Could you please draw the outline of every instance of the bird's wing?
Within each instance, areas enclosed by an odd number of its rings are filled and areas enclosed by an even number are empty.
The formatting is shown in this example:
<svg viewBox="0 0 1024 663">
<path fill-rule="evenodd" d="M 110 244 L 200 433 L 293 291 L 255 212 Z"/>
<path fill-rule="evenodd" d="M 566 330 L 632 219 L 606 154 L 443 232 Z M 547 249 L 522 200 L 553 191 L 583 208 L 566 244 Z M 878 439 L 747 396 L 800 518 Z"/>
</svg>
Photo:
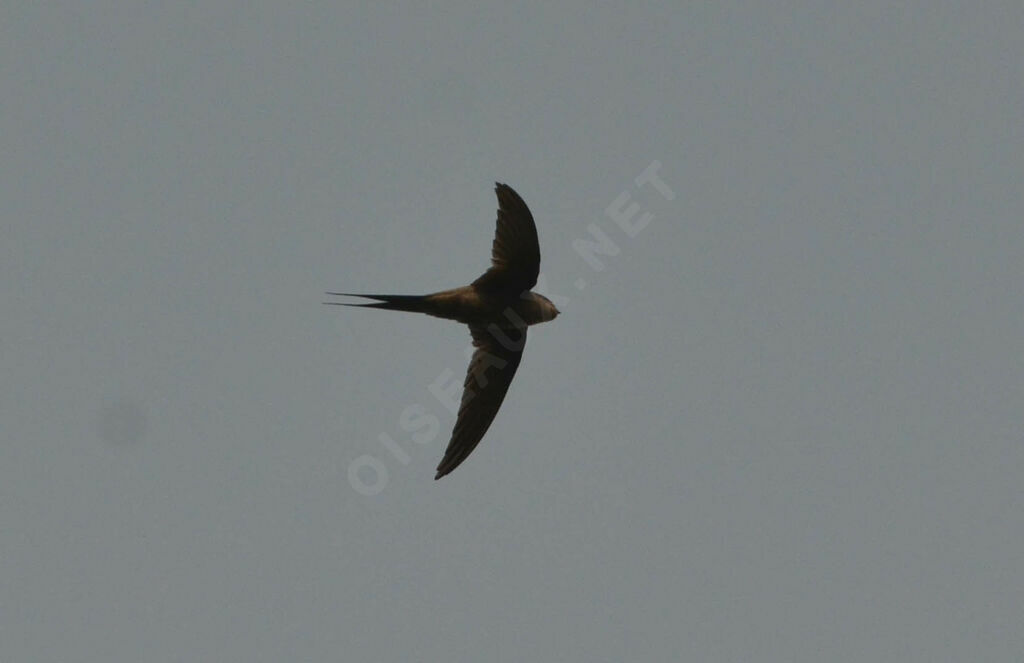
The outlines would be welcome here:
<svg viewBox="0 0 1024 663">
<path fill-rule="evenodd" d="M 538 237 L 534 220 L 527 206 L 520 196 L 508 185 L 496 183 L 495 190 L 499 203 L 495 236 L 492 245 L 492 266 L 472 284 L 483 289 L 497 292 L 513 297 L 531 289 L 536 284 L 540 267 L 540 255 Z"/>
<path fill-rule="evenodd" d="M 464 461 L 481 440 L 492 422 L 504 399 L 521 359 L 526 340 L 526 328 L 500 328 L 492 324 L 487 327 L 471 325 L 470 329 L 476 349 L 470 361 L 464 384 L 464 390 L 451 440 L 437 469 L 436 480 L 447 474 Z"/>
</svg>

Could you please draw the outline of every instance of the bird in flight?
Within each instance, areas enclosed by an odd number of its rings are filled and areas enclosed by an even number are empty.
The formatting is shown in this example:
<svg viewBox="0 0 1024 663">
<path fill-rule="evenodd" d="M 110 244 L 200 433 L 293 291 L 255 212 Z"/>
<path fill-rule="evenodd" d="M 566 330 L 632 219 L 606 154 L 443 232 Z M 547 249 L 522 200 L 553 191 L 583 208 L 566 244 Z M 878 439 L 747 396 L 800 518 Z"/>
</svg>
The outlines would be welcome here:
<svg viewBox="0 0 1024 663">
<path fill-rule="evenodd" d="M 355 304 L 324 302 L 330 304 L 415 312 L 452 320 L 468 325 L 475 349 L 465 378 L 462 397 L 451 439 L 436 472 L 435 480 L 449 473 L 462 463 L 480 442 L 501 406 L 522 357 L 528 326 L 552 320 L 561 313 L 548 298 L 530 291 L 538 279 L 540 260 L 538 236 L 532 215 L 522 198 L 508 185 L 496 182 L 495 190 L 498 202 L 496 231 L 492 246 L 492 263 L 490 268 L 470 285 L 426 295 L 378 295 L 331 292 L 325 294 L 378 300 L 373 303 Z"/>
</svg>

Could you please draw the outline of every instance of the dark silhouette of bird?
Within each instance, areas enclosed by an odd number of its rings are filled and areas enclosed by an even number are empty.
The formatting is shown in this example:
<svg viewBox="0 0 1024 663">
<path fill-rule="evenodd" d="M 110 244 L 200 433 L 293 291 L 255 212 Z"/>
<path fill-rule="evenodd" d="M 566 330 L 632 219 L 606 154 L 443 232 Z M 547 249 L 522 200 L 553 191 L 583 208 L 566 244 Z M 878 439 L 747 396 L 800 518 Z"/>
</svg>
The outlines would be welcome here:
<svg viewBox="0 0 1024 663">
<path fill-rule="evenodd" d="M 539 241 L 533 217 L 523 199 L 509 186 L 496 182 L 495 190 L 498 202 L 496 231 L 492 246 L 492 263 L 490 268 L 470 285 L 426 295 L 389 295 L 330 292 L 326 294 L 378 300 L 373 303 L 353 304 L 325 302 L 329 304 L 414 312 L 457 321 L 469 326 L 475 350 L 470 362 L 464 384 L 464 389 L 452 436 L 437 470 L 435 480 L 449 473 L 462 463 L 480 442 L 501 406 L 521 359 L 526 340 L 528 326 L 552 320 L 561 313 L 548 298 L 530 291 L 537 281 L 540 263 Z"/>
</svg>

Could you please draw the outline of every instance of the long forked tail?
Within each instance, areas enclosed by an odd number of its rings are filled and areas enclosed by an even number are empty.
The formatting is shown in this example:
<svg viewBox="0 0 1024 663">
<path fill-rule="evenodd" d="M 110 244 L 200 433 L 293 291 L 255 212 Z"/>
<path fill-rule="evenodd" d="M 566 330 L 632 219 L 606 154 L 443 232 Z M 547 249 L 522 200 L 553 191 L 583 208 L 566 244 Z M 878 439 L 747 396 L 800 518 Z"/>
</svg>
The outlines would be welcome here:
<svg viewBox="0 0 1024 663">
<path fill-rule="evenodd" d="M 328 292 L 324 294 L 335 296 L 359 297 L 367 299 L 380 300 L 372 303 L 355 304 L 340 302 L 323 302 L 328 305 L 339 305 L 414 312 L 424 312 L 423 304 L 425 297 L 417 295 L 392 295 Z"/>
</svg>

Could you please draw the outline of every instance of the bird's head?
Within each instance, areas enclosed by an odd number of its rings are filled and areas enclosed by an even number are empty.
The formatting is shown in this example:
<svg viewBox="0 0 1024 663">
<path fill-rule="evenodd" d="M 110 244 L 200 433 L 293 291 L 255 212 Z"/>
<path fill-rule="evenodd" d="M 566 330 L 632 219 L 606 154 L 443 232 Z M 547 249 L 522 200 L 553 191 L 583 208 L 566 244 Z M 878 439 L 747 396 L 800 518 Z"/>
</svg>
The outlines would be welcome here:
<svg viewBox="0 0 1024 663">
<path fill-rule="evenodd" d="M 552 320 L 560 314 L 560 312 L 550 300 L 542 295 L 535 294 L 536 297 L 540 306 L 541 317 L 541 321 L 545 322 Z"/>
</svg>

